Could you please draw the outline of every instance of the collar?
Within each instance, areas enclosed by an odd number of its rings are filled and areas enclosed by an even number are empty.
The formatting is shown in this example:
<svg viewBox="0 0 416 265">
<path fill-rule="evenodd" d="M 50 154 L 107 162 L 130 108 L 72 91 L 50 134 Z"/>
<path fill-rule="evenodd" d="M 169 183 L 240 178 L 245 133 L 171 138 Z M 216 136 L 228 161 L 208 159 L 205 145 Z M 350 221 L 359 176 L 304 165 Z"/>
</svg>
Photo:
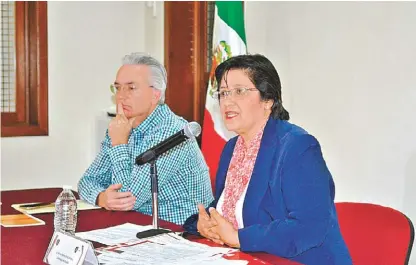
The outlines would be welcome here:
<svg viewBox="0 0 416 265">
<path fill-rule="evenodd" d="M 160 124 L 161 119 L 162 119 L 170 114 L 170 110 L 168 106 L 165 104 L 161 104 L 163 105 L 157 105 L 156 107 L 150 115 L 142 122 L 135 128 L 131 131 L 134 133 L 138 132 L 145 133 L 152 129 L 152 128 L 156 127 L 156 125 Z"/>
</svg>

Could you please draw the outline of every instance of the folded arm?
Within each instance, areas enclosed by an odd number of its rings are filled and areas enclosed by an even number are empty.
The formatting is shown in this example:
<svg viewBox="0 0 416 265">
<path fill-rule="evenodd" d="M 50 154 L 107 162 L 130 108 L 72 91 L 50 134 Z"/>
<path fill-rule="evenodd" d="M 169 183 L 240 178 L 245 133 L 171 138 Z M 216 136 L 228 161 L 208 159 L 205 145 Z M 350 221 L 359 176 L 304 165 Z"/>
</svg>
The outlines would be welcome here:
<svg viewBox="0 0 416 265">
<path fill-rule="evenodd" d="M 138 209 L 145 203 L 151 200 L 151 189 L 150 168 L 150 164 L 140 165 L 142 166 L 135 165 L 135 158 L 130 153 L 129 145 L 119 145 L 111 148 L 109 155 L 112 166 L 113 183 L 121 183 L 122 185 L 121 191 L 130 191 L 136 198 L 134 209 Z M 185 142 L 168 151 L 157 159 L 156 163 L 158 178 L 158 186 L 160 192 L 167 182 L 183 164 L 183 163 L 188 155 L 189 157 L 187 145 L 192 143 Z M 161 142 L 176 132 L 171 128 L 163 127 L 154 132 L 147 134 L 143 140 L 143 150 L 145 151 Z"/>
</svg>

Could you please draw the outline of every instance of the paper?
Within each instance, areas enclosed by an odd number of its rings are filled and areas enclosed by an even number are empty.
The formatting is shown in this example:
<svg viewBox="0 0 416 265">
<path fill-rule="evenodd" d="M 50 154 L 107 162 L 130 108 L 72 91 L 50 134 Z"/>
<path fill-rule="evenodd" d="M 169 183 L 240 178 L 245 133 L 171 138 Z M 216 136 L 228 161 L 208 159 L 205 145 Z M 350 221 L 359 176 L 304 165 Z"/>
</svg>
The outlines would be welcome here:
<svg viewBox="0 0 416 265">
<path fill-rule="evenodd" d="M 174 233 L 162 234 L 154 237 L 142 239 L 136 239 L 136 233 L 154 228 L 151 226 L 143 226 L 127 223 L 117 226 L 85 232 L 76 233 L 77 237 L 101 243 L 109 246 L 96 249 L 97 256 L 100 264 L 110 265 L 194 265 L 206 265 L 210 264 L 229 265 L 247 265 L 248 261 L 241 261 L 227 260 L 222 257 L 223 255 L 233 253 L 239 250 L 222 247 L 212 247 L 201 243 L 193 242 L 185 239 Z"/>
<path fill-rule="evenodd" d="M 203 261 L 198 263 L 198 265 L 214 265 L 212 264 L 219 265 L 247 265 L 249 262 L 245 260 L 229 260 L 222 258 L 221 258 L 214 261 Z"/>
<path fill-rule="evenodd" d="M 131 241 L 132 240 L 136 240 L 136 233 L 154 228 L 150 225 L 146 226 L 137 225 L 129 223 L 126 223 L 121 225 L 111 227 L 103 229 L 94 230 L 86 232 L 82 232 L 76 233 L 76 236 L 84 239 L 101 243 L 107 245 L 114 245 Z"/>
<path fill-rule="evenodd" d="M 199 265 L 204 264 L 243 265 L 248 263 L 245 261 L 240 261 L 237 263 L 222 258 L 222 255 L 238 251 L 233 249 L 222 247 L 212 247 L 199 243 L 189 241 L 173 233 L 171 234 L 163 234 L 155 237 L 144 239 L 138 239 L 129 243 L 114 247 L 109 247 L 97 249 L 97 256 L 100 264 L 125 265 L 142 265 L 146 264 L 151 265 Z"/>
<path fill-rule="evenodd" d="M 32 203 L 27 203 L 15 204 L 11 205 L 12 207 L 13 208 L 20 212 L 28 214 L 52 213 L 55 212 L 55 207 L 54 203 L 37 207 L 36 207 L 29 209 L 25 209 L 20 207 L 20 205 L 38 204 L 37 203 L 39 202 L 34 202 Z M 77 200 L 77 210 L 83 210 L 98 209 L 101 207 L 94 205 L 90 204 L 82 200 Z"/>
<path fill-rule="evenodd" d="M 29 226 L 44 225 L 45 223 L 44 221 L 32 216 L 25 214 L 18 214 L 14 215 L 2 215 L 1 218 L 1 225 L 4 227 L 24 227 Z"/>
</svg>

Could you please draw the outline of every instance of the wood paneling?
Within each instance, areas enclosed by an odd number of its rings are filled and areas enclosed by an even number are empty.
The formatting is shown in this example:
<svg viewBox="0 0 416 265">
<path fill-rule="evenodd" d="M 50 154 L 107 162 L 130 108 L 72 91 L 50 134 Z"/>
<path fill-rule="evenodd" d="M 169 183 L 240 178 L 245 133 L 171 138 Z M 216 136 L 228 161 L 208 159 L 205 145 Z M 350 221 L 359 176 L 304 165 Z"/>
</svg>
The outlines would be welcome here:
<svg viewBox="0 0 416 265">
<path fill-rule="evenodd" d="M 47 2 L 25 2 L 16 2 L 16 94 L 16 113 L 2 113 L 2 126 L 1 137 L 48 135 L 48 61 L 47 38 Z"/>
<path fill-rule="evenodd" d="M 208 76 L 206 69 L 207 61 L 207 32 L 207 2 L 201 2 L 182 1 L 180 2 L 164 2 L 165 10 L 165 64 L 168 75 L 168 84 L 166 94 L 166 102 L 174 112 L 189 121 L 196 121 L 202 125 Z"/>
</svg>

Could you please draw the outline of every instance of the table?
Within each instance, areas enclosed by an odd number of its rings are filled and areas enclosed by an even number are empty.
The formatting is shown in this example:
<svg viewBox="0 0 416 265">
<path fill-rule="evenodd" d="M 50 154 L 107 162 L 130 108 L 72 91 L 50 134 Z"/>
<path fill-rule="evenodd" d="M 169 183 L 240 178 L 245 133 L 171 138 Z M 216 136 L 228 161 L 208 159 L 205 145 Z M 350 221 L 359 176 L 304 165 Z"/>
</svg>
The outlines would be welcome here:
<svg viewBox="0 0 416 265">
<path fill-rule="evenodd" d="M 43 258 L 53 232 L 53 213 L 35 214 L 36 217 L 45 221 L 46 225 L 26 227 L 5 228 L 1 226 L 1 264 L 6 265 L 18 264 L 21 265 L 34 265 L 43 264 Z M 87 231 L 119 225 L 127 222 L 142 225 L 147 225 L 152 224 L 152 217 L 134 211 L 124 212 L 108 211 L 104 209 L 97 209 L 93 210 L 88 210 L 78 211 L 78 217 L 77 232 Z M 54 202 L 62 189 L 58 188 L 48 188 L 44 189 L 19 190 L 9 191 L 1 191 L 1 215 L 20 213 L 11 207 L 11 204 L 35 202 L 39 201 L 46 202 Z M 249 265 L 265 264 L 292 265 L 301 265 L 295 262 L 264 253 L 248 253 L 239 252 L 234 255 L 226 258 L 233 259 L 240 259 L 249 261 Z M 181 226 L 161 220 L 159 225 L 164 228 L 170 229 L 173 231 L 183 231 Z M 213 245 L 206 239 L 200 239 L 196 241 Z M 102 245 L 93 241 L 94 247 L 99 247 Z M 78 199 L 78 194 L 74 192 Z"/>
</svg>

